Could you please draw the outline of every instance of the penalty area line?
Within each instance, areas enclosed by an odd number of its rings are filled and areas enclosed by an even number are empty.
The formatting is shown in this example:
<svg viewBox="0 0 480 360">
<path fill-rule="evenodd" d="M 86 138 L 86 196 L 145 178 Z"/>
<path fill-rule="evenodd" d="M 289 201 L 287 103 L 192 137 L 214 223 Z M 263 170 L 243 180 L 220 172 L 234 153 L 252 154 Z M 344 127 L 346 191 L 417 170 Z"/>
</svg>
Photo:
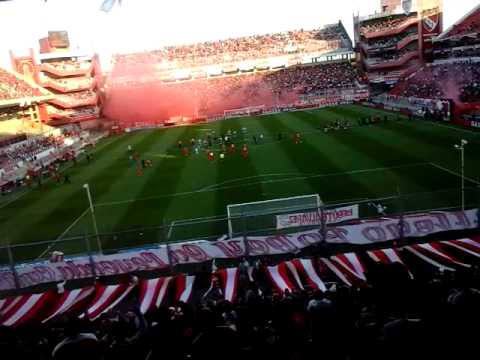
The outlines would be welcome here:
<svg viewBox="0 0 480 360">
<path fill-rule="evenodd" d="M 298 176 L 287 178 L 274 179 L 259 181 L 251 183 L 239 184 L 228 186 L 219 186 L 219 187 L 182 192 L 170 194 L 166 194 L 153 196 L 135 199 L 131 199 L 116 201 L 100 203 L 95 204 L 96 207 L 101 207 L 119 205 L 143 201 L 155 200 L 163 198 L 179 197 L 224 190 L 244 188 L 260 184 L 261 185 L 265 184 L 280 183 L 304 180 L 308 179 L 332 177 L 346 175 L 362 174 L 365 173 L 386 171 L 398 169 L 422 166 L 429 166 L 428 161 L 423 163 L 416 163 L 387 167 L 364 169 L 334 173 L 318 174 L 303 176 Z"/>
<path fill-rule="evenodd" d="M 53 246 L 63 239 L 66 234 L 81 220 L 90 209 L 88 208 L 87 208 L 57 237 L 37 258 L 35 259 L 37 260 L 41 258 L 51 250 Z"/>
<path fill-rule="evenodd" d="M 460 173 L 456 172 L 437 164 L 432 162 L 430 165 L 438 169 L 448 173 L 457 177 L 462 178 L 462 176 Z M 469 180 L 468 181 L 477 185 L 480 185 L 480 182 L 471 178 L 464 176 L 465 180 Z"/>
</svg>

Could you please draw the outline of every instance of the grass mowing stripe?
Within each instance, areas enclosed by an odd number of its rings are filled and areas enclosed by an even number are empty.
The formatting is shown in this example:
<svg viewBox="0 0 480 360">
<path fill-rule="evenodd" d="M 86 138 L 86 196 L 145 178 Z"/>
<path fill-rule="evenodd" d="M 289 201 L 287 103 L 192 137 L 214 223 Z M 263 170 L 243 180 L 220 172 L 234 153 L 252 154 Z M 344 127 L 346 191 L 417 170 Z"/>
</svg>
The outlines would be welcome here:
<svg viewBox="0 0 480 360">
<path fill-rule="evenodd" d="M 84 210 L 86 205 L 86 199 L 82 186 L 85 183 L 90 183 L 93 193 L 98 190 L 102 191 L 103 188 L 96 189 L 96 185 L 102 184 L 111 179 L 105 179 L 105 173 L 114 172 L 120 174 L 126 170 L 118 166 L 117 161 L 123 155 L 115 152 L 119 147 L 124 146 L 126 151 L 125 143 L 135 143 L 142 140 L 145 135 L 139 136 L 132 137 L 122 137 L 110 147 L 110 151 L 101 156 L 96 156 L 94 161 L 90 164 L 80 164 L 71 172 L 73 184 L 67 185 L 62 185 L 49 192 L 47 199 L 50 198 L 53 206 L 46 209 L 33 206 L 27 208 L 30 218 L 28 222 L 34 227 L 38 227 L 38 231 L 32 233 L 29 228 L 15 229 L 15 233 L 25 242 L 48 239 L 41 230 L 45 227 L 46 224 L 50 224 L 51 229 L 56 229 L 57 234 L 64 230 L 67 225 L 71 222 L 71 214 L 77 214 Z M 86 223 L 89 232 L 91 233 L 90 224 Z M 73 235 L 85 233 L 82 231 Z M 78 199 L 85 199 L 85 201 L 81 201 Z"/>
<path fill-rule="evenodd" d="M 319 135 L 313 135 L 313 137 L 304 137 L 301 144 L 296 145 L 290 142 L 290 150 L 289 154 L 294 162 L 296 158 L 296 166 L 301 172 L 306 173 L 314 169 L 318 172 L 322 171 L 330 173 L 345 173 L 345 178 L 338 182 L 338 186 L 348 193 L 348 189 L 355 189 L 357 197 L 369 197 L 371 194 L 371 190 L 360 182 L 353 176 L 346 173 L 344 168 L 340 167 L 336 161 L 337 154 L 331 151 L 322 144 L 323 134 L 319 132 Z M 316 193 L 320 194 L 322 198 L 329 199 L 333 192 L 338 192 L 339 189 L 335 189 L 335 184 L 328 184 L 324 181 L 317 181 L 314 177 L 307 180 Z M 300 113 L 290 113 L 278 120 L 290 134 L 294 132 L 284 122 L 288 121 L 292 124 L 299 122 L 304 125 L 312 126 L 306 122 Z M 313 164 L 311 161 L 312 154 L 316 154 L 315 155 Z"/>
<path fill-rule="evenodd" d="M 364 127 L 352 129 L 348 131 L 339 131 L 332 134 L 337 141 L 351 148 L 353 153 L 359 154 L 359 156 L 367 156 L 380 166 L 389 167 L 393 162 L 412 163 L 416 163 L 427 162 L 424 156 L 421 156 L 419 150 L 425 145 L 416 142 L 396 133 L 384 125 L 375 125 L 371 127 Z M 411 184 L 416 185 L 419 189 L 413 189 L 401 187 L 401 192 L 417 192 L 434 190 L 438 190 L 449 186 L 442 183 L 432 184 L 431 178 L 417 172 L 406 172 L 399 169 L 392 169 L 398 179 L 398 185 L 407 185 L 406 181 Z M 355 116 L 351 109 L 345 113 L 340 109 L 333 108 L 328 110 L 339 116 Z M 414 154 L 410 149 L 414 149 Z"/>
<path fill-rule="evenodd" d="M 152 191 L 160 186 L 163 193 L 169 193 L 174 192 L 179 183 L 182 170 L 186 163 L 186 159 L 180 157 L 176 158 L 163 158 L 159 161 L 155 161 L 153 168 L 145 169 L 144 176 L 146 180 L 142 182 L 142 187 L 136 196 L 141 197 L 149 195 Z M 121 231 L 127 228 L 140 227 L 147 225 L 162 225 L 165 214 L 172 199 L 165 197 L 163 202 L 153 201 L 149 201 L 141 203 L 136 201 L 129 204 L 126 209 L 121 209 L 122 215 L 109 231 Z M 187 127 L 173 129 L 162 133 L 162 145 L 167 148 L 175 149 L 179 154 L 180 150 L 175 148 L 178 139 L 180 139 L 187 130 Z M 152 229 L 145 241 L 150 243 L 164 240 L 165 232 L 161 229 L 157 231 Z M 125 242 L 135 241 L 137 244 L 143 240 L 134 237 L 122 240 L 122 246 L 131 245 Z M 105 246 L 117 246 L 107 241 Z"/>
</svg>

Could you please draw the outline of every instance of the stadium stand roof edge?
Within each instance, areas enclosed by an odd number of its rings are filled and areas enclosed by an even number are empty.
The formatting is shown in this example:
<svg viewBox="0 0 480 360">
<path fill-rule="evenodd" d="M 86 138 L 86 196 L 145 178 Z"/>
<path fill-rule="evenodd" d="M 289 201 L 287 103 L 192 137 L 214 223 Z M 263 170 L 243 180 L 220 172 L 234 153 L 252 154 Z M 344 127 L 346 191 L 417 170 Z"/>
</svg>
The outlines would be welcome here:
<svg viewBox="0 0 480 360">
<path fill-rule="evenodd" d="M 453 30 L 477 12 L 479 12 L 480 14 L 480 4 L 478 4 L 469 12 L 461 18 L 437 37 L 433 40 L 435 41 L 439 41 L 447 39 L 449 34 Z"/>
</svg>

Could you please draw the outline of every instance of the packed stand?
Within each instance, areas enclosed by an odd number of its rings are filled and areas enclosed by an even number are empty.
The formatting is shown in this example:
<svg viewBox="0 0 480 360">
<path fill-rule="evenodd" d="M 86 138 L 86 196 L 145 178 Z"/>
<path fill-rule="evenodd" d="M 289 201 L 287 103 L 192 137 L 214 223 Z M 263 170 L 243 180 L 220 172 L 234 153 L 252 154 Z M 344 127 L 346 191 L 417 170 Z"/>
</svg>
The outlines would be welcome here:
<svg viewBox="0 0 480 360">
<path fill-rule="evenodd" d="M 314 94 L 325 90 L 354 88 L 356 79 L 358 79 L 356 69 L 349 63 L 345 62 L 326 64 L 319 66 L 310 66 L 296 67 L 292 69 L 286 69 L 266 75 L 264 81 L 272 90 L 281 93 L 295 91 L 300 94 Z"/>
<path fill-rule="evenodd" d="M 380 56 L 376 57 L 371 57 L 367 58 L 367 64 L 372 65 L 384 62 L 392 62 L 400 59 L 407 54 L 411 53 L 418 50 L 417 44 L 413 43 L 402 49 L 397 51 L 396 49 L 393 51 L 385 51 L 378 54 Z"/>
<path fill-rule="evenodd" d="M 91 63 L 87 62 L 81 62 L 69 60 L 65 60 L 67 61 L 55 62 L 49 62 L 45 64 L 58 70 L 69 71 L 87 70 L 91 68 Z"/>
<path fill-rule="evenodd" d="M 19 144 L 13 145 L 3 149 L 0 149 L 0 155 L 4 158 L 9 160 L 9 162 L 30 161 L 35 160 L 36 156 L 37 155 L 49 149 L 57 148 L 63 144 L 63 137 L 49 136 L 39 136 L 37 137 L 31 138 Z"/>
<path fill-rule="evenodd" d="M 58 86 L 65 88 L 70 91 L 79 89 L 92 87 L 94 80 L 90 78 L 82 78 L 78 77 L 66 79 L 56 79 L 49 77 L 44 76 L 43 81 L 47 83 L 51 83 Z"/>
<path fill-rule="evenodd" d="M 343 25 L 339 24 L 329 25 L 319 30 L 301 30 L 261 35 L 248 36 L 181 46 L 169 46 L 151 52 L 120 55 L 115 57 L 116 65 L 127 64 L 134 65 L 140 63 L 174 64 L 178 67 L 213 64 L 220 64 L 226 62 L 231 62 L 247 60 L 254 60 L 291 53 L 297 53 L 321 51 L 344 46 L 349 40 Z"/>
<path fill-rule="evenodd" d="M 348 287 L 335 282 L 329 283 L 326 292 L 308 289 L 282 293 L 270 291 L 265 284 L 267 280 L 257 276 L 257 282 L 248 282 L 246 273 L 241 273 L 239 293 L 233 304 L 224 300 L 215 287 L 195 305 L 178 302 L 143 315 L 136 306 L 125 304 L 122 309 L 108 312 L 93 322 L 70 316 L 46 323 L 32 323 L 18 327 L 0 327 L 0 350 L 6 359 L 70 360 L 85 359 L 93 360 L 132 359 L 146 360 L 167 359 L 173 360 L 264 359 L 306 360 L 311 359 L 343 360 L 378 359 L 436 359 L 471 358 L 477 351 L 477 327 L 480 320 L 480 280 L 478 267 L 453 273 L 445 271 L 413 278 L 399 262 L 394 264 L 372 266 L 367 274 L 368 286 Z"/>
<path fill-rule="evenodd" d="M 374 39 L 370 41 L 368 41 L 368 48 L 381 48 L 396 47 L 399 42 L 412 35 L 418 34 L 416 29 L 412 29 L 401 34 L 378 39 Z"/>
<path fill-rule="evenodd" d="M 480 101 L 479 87 L 480 85 L 480 67 L 478 62 L 463 62 L 443 64 L 439 64 L 425 67 L 411 78 L 398 86 L 402 88 L 400 92 L 393 90 L 394 94 L 406 97 L 429 98 L 450 98 L 464 102 L 476 102 Z"/>
<path fill-rule="evenodd" d="M 91 90 L 87 90 L 89 91 L 84 91 L 74 92 L 66 94 L 58 95 L 57 96 L 58 99 L 70 105 L 76 105 L 82 103 L 90 103 L 95 101 L 97 96 L 95 92 Z"/>
<path fill-rule="evenodd" d="M 444 59 L 467 58 L 480 57 L 480 47 L 461 47 L 463 48 L 444 49 L 435 51 L 435 59 L 438 60 Z"/>
<path fill-rule="evenodd" d="M 409 17 L 401 16 L 399 17 L 392 17 L 382 18 L 370 21 L 367 23 L 363 23 L 360 30 L 360 34 L 365 34 L 376 33 L 385 31 L 393 29 L 410 20 L 416 17 Z"/>
<path fill-rule="evenodd" d="M 39 96 L 39 92 L 31 86 L 26 82 L 18 78 L 14 75 L 0 68 L 0 100 L 11 100 L 30 97 Z"/>
<path fill-rule="evenodd" d="M 120 82 L 109 85 L 107 95 L 110 100 L 103 109 L 107 115 L 128 122 L 129 116 L 124 112 L 126 102 L 133 105 L 144 101 L 144 93 L 149 93 L 162 100 L 144 109 L 148 117 L 163 120 L 178 116 L 191 116 L 197 114 L 201 116 L 212 117 L 223 116 L 225 110 L 256 106 L 275 107 L 279 105 L 295 104 L 302 101 L 306 94 L 318 97 L 327 94 L 341 95 L 345 89 L 351 92 L 357 90 L 359 82 L 355 67 L 348 62 L 322 63 L 313 65 L 297 66 L 271 71 L 254 71 L 232 75 L 212 76 L 208 78 L 185 81 L 171 82 L 164 82 L 154 78 L 147 82 L 129 83 Z"/>
</svg>

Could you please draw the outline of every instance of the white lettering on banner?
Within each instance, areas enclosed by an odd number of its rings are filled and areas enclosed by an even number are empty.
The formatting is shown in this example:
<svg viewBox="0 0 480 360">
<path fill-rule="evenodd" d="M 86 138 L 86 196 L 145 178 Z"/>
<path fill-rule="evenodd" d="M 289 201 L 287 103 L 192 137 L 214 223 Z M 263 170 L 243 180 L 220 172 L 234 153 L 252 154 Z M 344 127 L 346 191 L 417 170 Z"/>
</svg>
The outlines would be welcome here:
<svg viewBox="0 0 480 360">
<path fill-rule="evenodd" d="M 349 220 L 358 219 L 359 217 L 359 205 L 354 205 L 350 206 L 331 209 L 327 209 L 310 212 L 276 215 L 276 228 L 281 229 L 293 227 L 321 225 L 322 223 L 322 213 L 326 224 L 331 224 Z"/>
<path fill-rule="evenodd" d="M 273 255 L 298 252 L 300 250 L 323 241 L 324 235 L 321 229 L 317 229 L 291 234 L 241 238 L 213 241 L 202 240 L 193 242 L 173 244 L 168 246 L 169 254 L 165 245 L 152 249 L 145 249 L 110 255 L 95 255 L 92 260 L 97 275 L 102 276 L 123 274 L 135 271 L 163 269 L 171 265 L 200 263 L 214 259 L 240 258 L 246 255 L 255 256 Z M 400 238 L 401 234 L 406 237 L 421 237 L 440 232 L 478 228 L 479 211 L 476 209 L 463 212 L 434 212 L 426 214 L 403 217 L 403 226 L 400 225 L 400 218 L 392 218 L 375 221 L 366 221 L 355 225 L 331 226 L 326 229 L 326 242 L 335 244 L 348 243 L 358 245 L 389 241 Z M 21 288 L 43 283 L 86 278 L 93 276 L 91 260 L 86 256 L 53 263 L 46 261 L 16 266 Z M 8 267 L 0 270 L 0 290 L 15 289 L 14 275 Z"/>
</svg>

